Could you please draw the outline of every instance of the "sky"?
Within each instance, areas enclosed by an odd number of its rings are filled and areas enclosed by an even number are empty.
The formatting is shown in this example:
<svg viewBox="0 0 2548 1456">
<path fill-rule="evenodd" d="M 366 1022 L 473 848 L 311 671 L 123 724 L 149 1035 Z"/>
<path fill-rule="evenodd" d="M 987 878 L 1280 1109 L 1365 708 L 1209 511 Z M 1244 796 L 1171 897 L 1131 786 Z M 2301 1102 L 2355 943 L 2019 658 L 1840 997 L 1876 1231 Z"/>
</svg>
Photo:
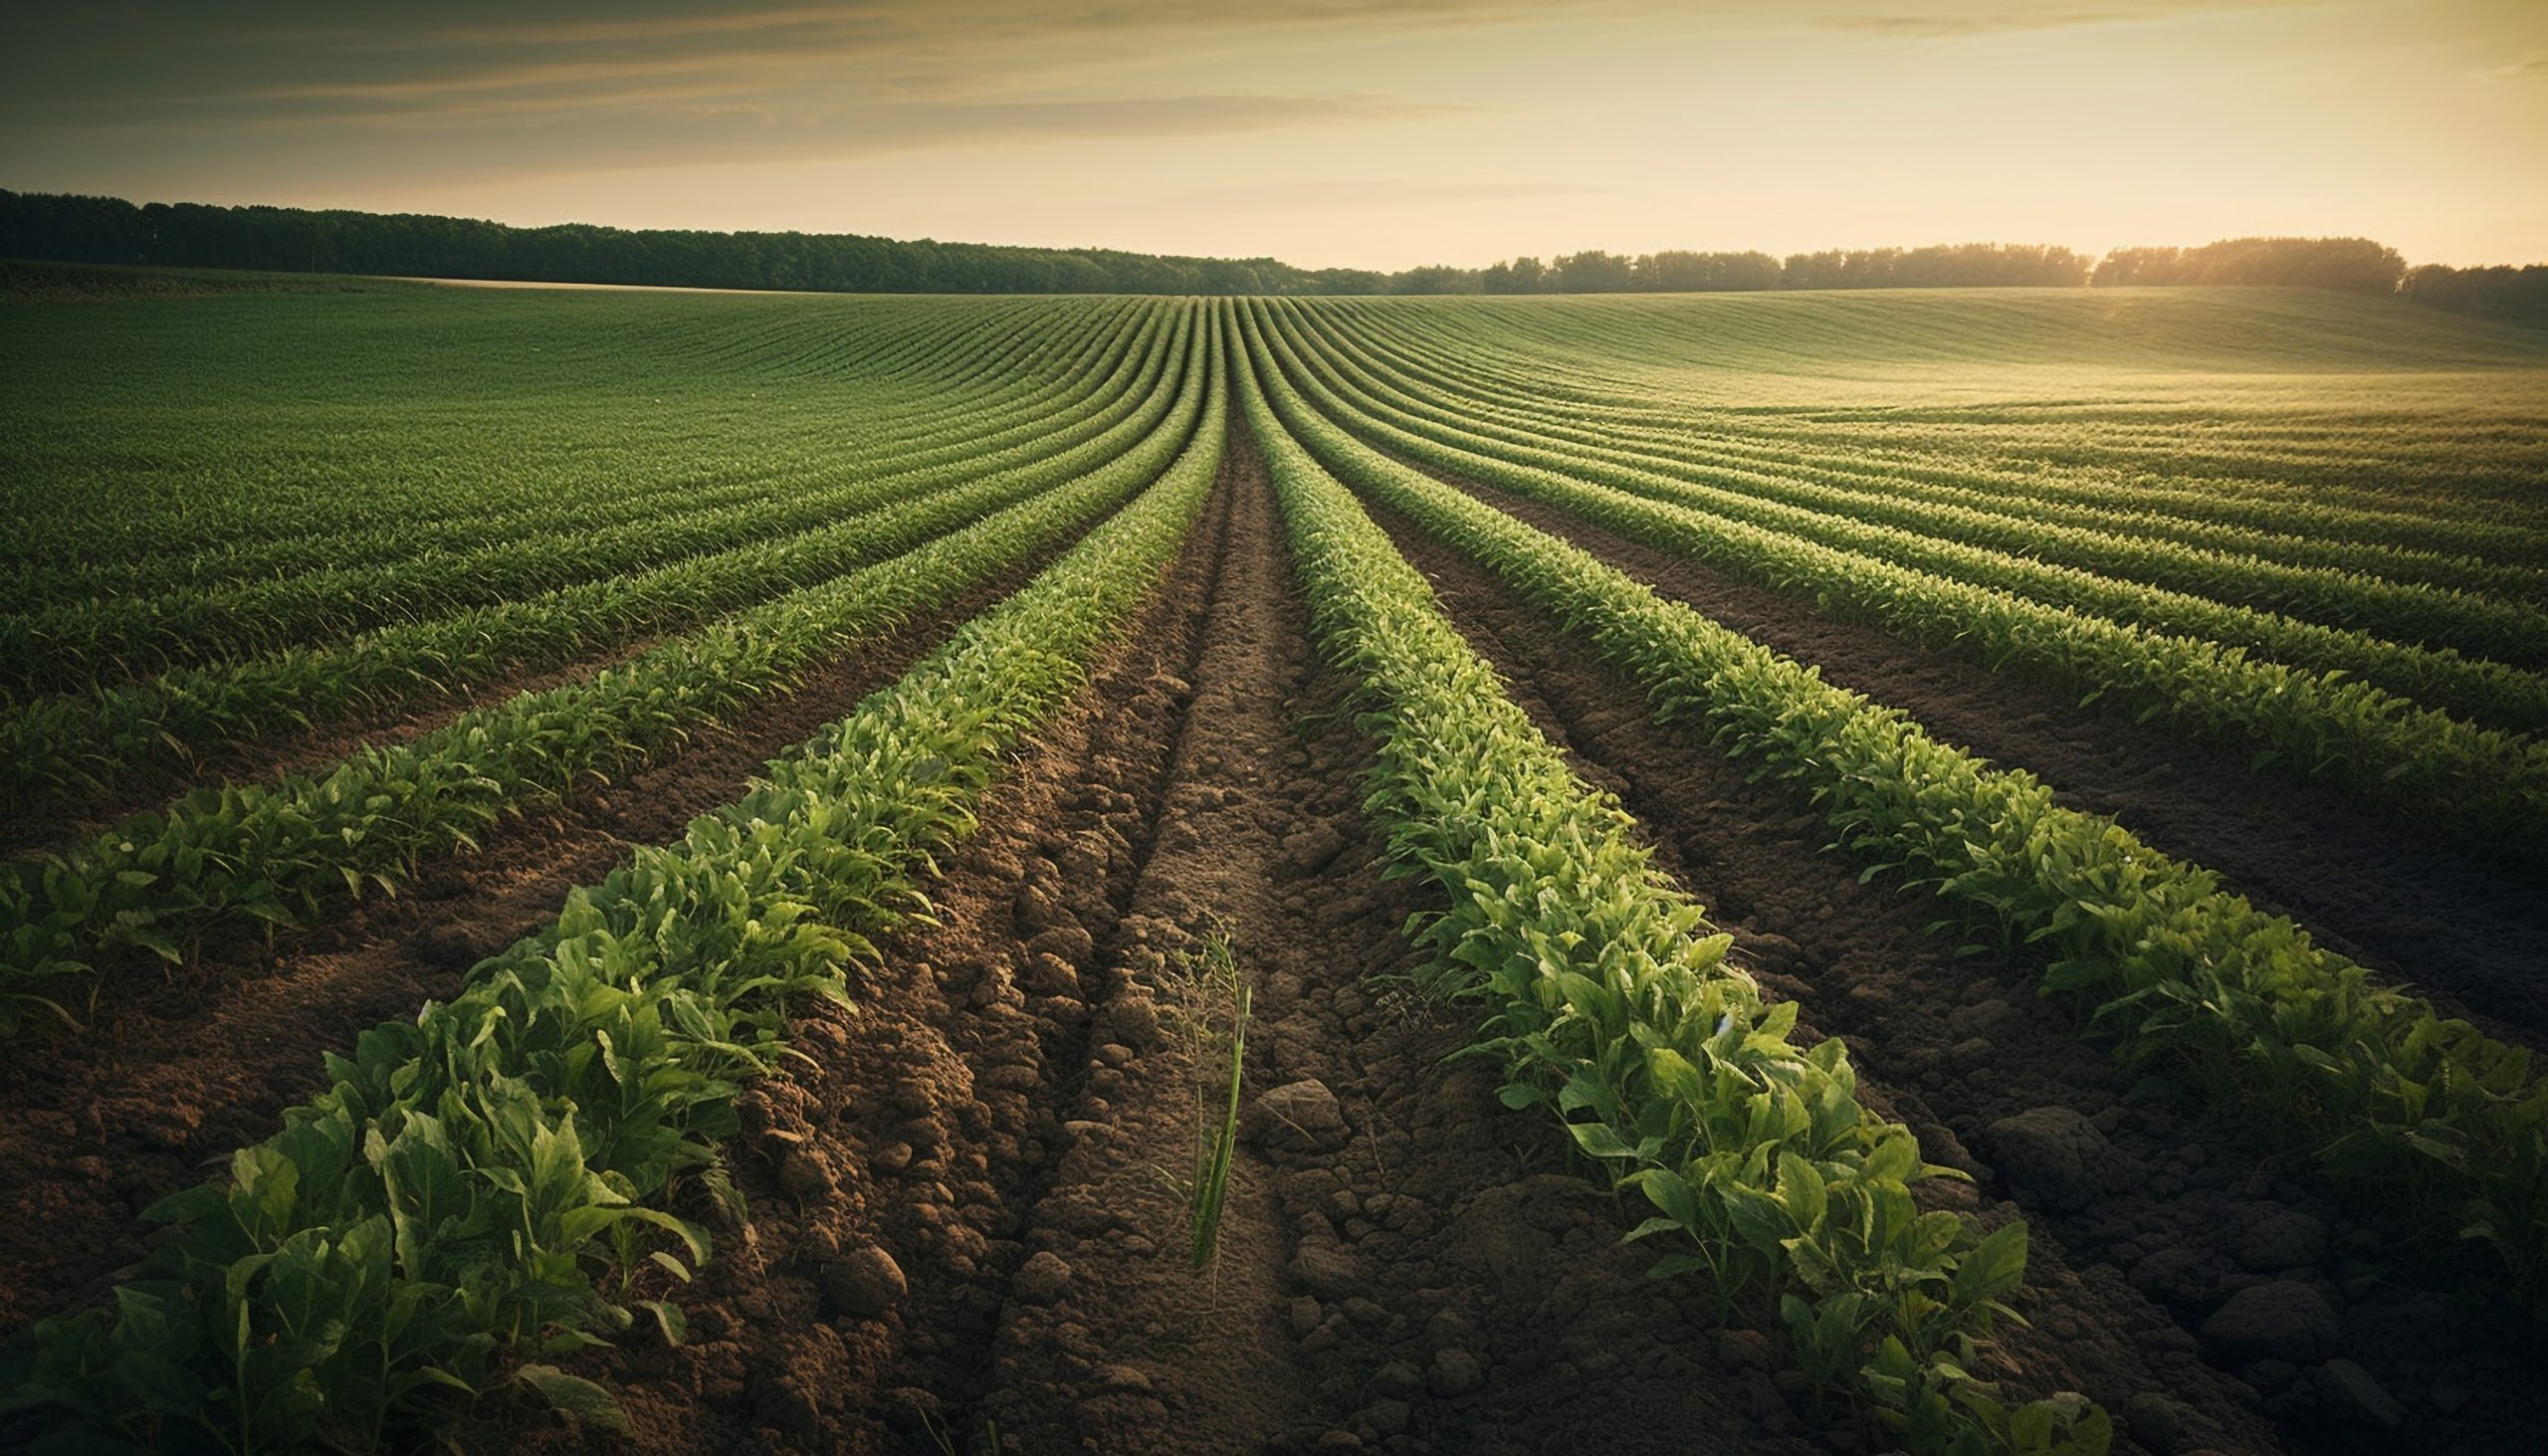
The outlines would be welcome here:
<svg viewBox="0 0 2548 1456">
<path fill-rule="evenodd" d="M 163 200 L 447 213 L 515 223 L 796 230 L 1280 259 L 1306 267 L 1463 265 L 1592 249 L 1808 249 L 1972 241 L 2067 244 L 2082 250 L 2259 234 L 2376 236 L 2420 263 L 2548 262 L 2548 0 L 1287 0 L 1257 8 L 1197 0 L 606 0 L 32 4 L 0 0 L 0 187 Z"/>
</svg>

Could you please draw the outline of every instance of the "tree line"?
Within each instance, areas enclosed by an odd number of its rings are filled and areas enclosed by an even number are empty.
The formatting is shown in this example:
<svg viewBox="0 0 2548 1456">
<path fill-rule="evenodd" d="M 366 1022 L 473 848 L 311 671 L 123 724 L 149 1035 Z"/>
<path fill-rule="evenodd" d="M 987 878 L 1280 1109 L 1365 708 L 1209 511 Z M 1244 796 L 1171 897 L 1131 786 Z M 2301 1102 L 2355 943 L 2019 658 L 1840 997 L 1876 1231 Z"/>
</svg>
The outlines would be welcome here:
<svg viewBox="0 0 2548 1456">
<path fill-rule="evenodd" d="M 2095 259 L 2061 246 L 1969 244 L 1794 253 L 1666 251 L 1631 256 L 1595 250 L 1550 258 L 1521 257 L 1476 269 L 1429 265 L 1394 273 L 1350 269 L 1305 270 L 1270 258 L 1228 259 L 890 239 L 848 234 L 628 230 L 577 224 L 532 228 L 430 215 L 153 202 L 0 190 L 0 257 L 57 262 L 271 271 L 859 293 L 1101 293 L 1190 295 L 1553 294 L 1710 292 L 1871 288 L 2218 286 L 2282 285 L 2381 295 L 2481 317 L 2548 322 L 2548 267 L 2409 268 L 2397 251 L 2363 238 L 2244 238 L 2192 247 L 2122 247 Z"/>
<path fill-rule="evenodd" d="M 2548 265 L 2453 267 L 2424 264 L 2406 273 L 2398 293 L 2410 302 L 2475 316 L 2518 322 L 2548 324 Z"/>
<path fill-rule="evenodd" d="M 1205 259 L 1089 249 L 1048 249 L 828 234 L 620 229 L 578 224 L 529 228 L 441 216 L 179 203 L 138 205 L 112 198 L 0 191 L 0 256 L 55 262 L 392 276 L 862 293 L 1095 293 L 1200 295 L 1381 292 L 1387 276 L 1360 270 L 1305 271 L 1270 259 Z"/>
</svg>

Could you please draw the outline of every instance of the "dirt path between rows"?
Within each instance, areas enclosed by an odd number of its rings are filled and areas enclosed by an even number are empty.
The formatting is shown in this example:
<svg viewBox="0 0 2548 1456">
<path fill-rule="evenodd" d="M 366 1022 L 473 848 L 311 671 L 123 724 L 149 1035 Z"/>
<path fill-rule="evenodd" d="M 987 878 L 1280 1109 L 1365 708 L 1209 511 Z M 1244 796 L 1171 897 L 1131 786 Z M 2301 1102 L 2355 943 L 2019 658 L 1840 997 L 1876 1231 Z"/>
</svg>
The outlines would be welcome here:
<svg viewBox="0 0 2548 1456">
<path fill-rule="evenodd" d="M 1858 866 L 1817 848 L 1828 839 L 1818 815 L 1685 728 L 1655 726 L 1641 690 L 1489 575 L 1401 520 L 1384 520 L 1476 645 L 1517 681 L 1517 696 L 1597 781 L 1619 792 L 1655 841 L 1661 858 L 1737 936 L 1737 951 L 1772 990 L 1803 1002 L 1803 1019 L 1847 1040 L 1872 1097 L 1915 1130 L 1930 1159 L 1974 1172 L 1987 1199 L 2019 1208 L 2032 1226 L 2026 1358 L 2065 1364 L 2139 1445 L 2160 1454 L 2204 1448 L 2446 1452 L 2517 1448 L 2548 1419 L 2542 1389 L 2509 1376 L 2548 1355 L 2535 1331 L 2499 1323 L 2403 1253 L 2397 1231 L 2350 1215 L 2310 1168 L 2266 1163 L 2253 1144 L 2129 1076 L 2079 1037 L 2072 1014 L 2031 994 L 2034 970 L 1956 956 L 1946 938 L 1925 933 L 1926 906 L 1857 879 Z"/>
<path fill-rule="evenodd" d="M 13 1074 L 0 1084 L 0 1164 L 13 1172 L 0 1191 L 0 1341 L 25 1322 L 95 1299 L 145 1254 L 149 1231 L 134 1216 L 159 1198 L 224 1169 L 229 1152 L 273 1134 L 283 1111 L 325 1088 L 321 1053 L 349 1048 L 360 1031 L 456 993 L 476 963 L 550 923 L 569 890 L 602 880 L 634 844 L 672 841 L 693 817 L 737 799 L 769 759 L 842 717 L 944 640 L 956 624 L 1027 579 L 1031 567 L 950 604 L 943 612 L 851 652 L 749 709 L 738 724 L 699 732 L 640 768 L 501 823 L 481 836 L 481 852 L 434 864 L 396 900 L 373 899 L 268 953 L 262 941 L 238 939 L 208 947 L 200 965 L 158 977 L 145 968 L 107 983 L 88 1030 L 32 1037 L 11 1048 Z"/>
<path fill-rule="evenodd" d="M 1074 1272 L 1059 1292 L 1013 1289 L 997 1344 L 997 1382 L 981 1408 L 1024 1451 L 1347 1450 L 1524 1452 L 1567 1448 L 1592 1436 L 1607 1451 L 1780 1450 L 1795 1421 L 1765 1370 L 1743 1365 L 1758 1383 L 1720 1382 L 1713 1311 L 1643 1277 L 1647 1255 L 1621 1247 L 1607 1201 L 1563 1169 L 1553 1129 L 1499 1105 L 1487 1069 L 1444 1060 L 1467 1043 L 1475 1012 L 1435 1004 L 1383 976 L 1415 965 L 1399 932 L 1421 891 L 1380 878 L 1379 848 L 1358 808 L 1370 746 L 1354 729 L 1341 679 L 1315 662 L 1268 486 L 1250 448 L 1231 482 L 1238 528 L 1202 642 L 1162 819 L 1117 939 L 1127 994 L 1158 996 L 1174 954 L 1207 931 L 1225 936 L 1256 988 L 1239 1217 L 1216 1280 L 1198 1282 L 1179 1256 L 1177 1212 L 1151 1169 L 1177 1163 L 1191 1137 L 1190 1073 L 1173 1057 L 1097 1056 L 1124 1073 L 1084 1105 L 1088 1134 L 1067 1148 L 1033 1240 Z M 1291 1390 L 1263 1379 L 1288 1369 Z"/>
<path fill-rule="evenodd" d="M 934 891 L 940 925 L 896 936 L 847 1016 L 816 1009 L 802 1025 L 810 1060 L 754 1087 L 735 1167 L 752 1208 L 690 1293 L 692 1343 L 596 1355 L 581 1368 L 628 1394 L 641 1451 L 1535 1451 L 1771 1452 L 1863 1449 L 1854 1426 L 1804 1411 L 1765 1339 L 1719 1330 L 1712 1303 L 1648 1279 L 1608 1200 L 1566 1171 L 1550 1127 L 1500 1106 L 1485 1068 L 1443 1064 L 1475 1018 L 1374 977 L 1412 963 L 1400 936 L 1413 882 L 1383 882 L 1358 797 L 1369 758 L 1335 675 L 1315 664 L 1267 483 L 1241 436 L 1207 521 L 1146 619 L 994 798 Z M 1185 959 L 1217 934 L 1256 990 L 1246 1069 L 1248 1114 L 1216 1270 L 1189 1268 L 1182 1211 L 1157 1174 L 1191 1155 L 1193 1067 L 1174 1015 Z"/>
<path fill-rule="evenodd" d="M 264 785 L 290 774 L 322 774 L 361 747 L 409 744 L 473 710 L 580 680 L 644 653 L 663 639 L 650 634 L 565 663 L 514 672 L 491 682 L 389 711 L 365 714 L 313 730 L 289 731 L 257 739 L 209 746 L 189 766 L 149 763 L 118 774 L 106 790 L 68 795 L 48 805 L 43 813 L 0 823 L 0 858 L 20 858 L 43 851 L 67 852 L 135 815 L 164 807 L 201 786 Z"/>
<path fill-rule="evenodd" d="M 1727 627 L 1821 671 L 1828 681 L 1909 713 L 1935 735 L 2006 766 L 2026 768 L 2051 784 L 2067 807 L 2114 817 L 2155 848 L 2214 870 L 2262 909 L 2292 916 L 2330 946 L 2398 981 L 2411 981 L 2496 1035 L 2548 1050 L 2548 892 L 2517 870 L 2473 858 L 2398 822 L 2370 815 L 2326 790 L 2243 769 L 2232 756 L 2130 719 L 2082 709 L 2063 695 L 1815 611 L 1811 603 L 1734 581 L 1713 569 L 1627 539 L 1556 509 L 1456 480 L 1450 483 L 1543 529 L 1560 534 Z"/>
</svg>

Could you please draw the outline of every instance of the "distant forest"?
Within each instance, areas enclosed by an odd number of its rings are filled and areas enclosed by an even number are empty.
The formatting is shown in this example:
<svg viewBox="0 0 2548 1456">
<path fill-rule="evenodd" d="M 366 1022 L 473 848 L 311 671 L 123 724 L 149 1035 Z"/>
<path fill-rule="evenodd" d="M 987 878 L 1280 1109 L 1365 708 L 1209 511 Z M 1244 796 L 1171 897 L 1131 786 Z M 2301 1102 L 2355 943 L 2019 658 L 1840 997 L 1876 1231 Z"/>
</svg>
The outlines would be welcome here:
<svg viewBox="0 0 2548 1456">
<path fill-rule="evenodd" d="M 1091 249 L 1030 248 L 829 234 L 630 230 L 575 224 L 531 228 L 440 216 L 156 203 L 0 190 L 0 258 L 118 265 L 847 293 L 1104 293 L 1194 295 L 1557 294 L 2020 286 L 2286 285 L 2382 295 L 2488 318 L 2548 323 L 2548 267 L 2409 268 L 2397 251 L 2365 239 L 2248 238 L 2191 248 L 2133 247 L 2092 258 L 2058 246 L 1973 244 L 1799 253 L 1667 251 L 1633 256 L 1594 250 L 1543 260 L 1526 256 L 1475 270 L 1431 265 L 1394 273 L 1348 269 L 1303 270 L 1273 259 L 1208 259 Z"/>
</svg>

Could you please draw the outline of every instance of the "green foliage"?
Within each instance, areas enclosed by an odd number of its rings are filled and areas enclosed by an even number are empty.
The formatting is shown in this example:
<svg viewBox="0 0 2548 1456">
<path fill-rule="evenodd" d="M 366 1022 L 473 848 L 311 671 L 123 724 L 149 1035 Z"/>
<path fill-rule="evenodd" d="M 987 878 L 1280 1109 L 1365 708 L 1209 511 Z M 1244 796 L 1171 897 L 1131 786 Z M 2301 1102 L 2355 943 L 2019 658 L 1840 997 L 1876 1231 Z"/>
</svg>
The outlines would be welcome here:
<svg viewBox="0 0 2548 1456">
<path fill-rule="evenodd" d="M 972 520 L 987 503 L 956 497 L 898 520 L 913 535 L 941 529 L 901 555 L 721 619 L 580 680 L 467 714 L 404 745 L 364 747 L 321 777 L 290 777 L 271 787 L 200 789 L 166 811 L 140 815 L 68 854 L 15 862 L 0 874 L 0 992 L 28 993 L 147 955 L 182 962 L 201 936 L 221 926 L 300 924 L 342 899 L 393 891 L 427 858 L 467 847 L 503 814 L 564 793 L 589 776 L 606 777 L 655 749 L 736 713 L 846 645 L 902 624 L 1014 568 L 1138 491 L 1182 450 L 1206 404 L 1209 369 L 1196 313 L 1188 309 L 1167 347 L 1185 358 L 1176 390 L 1155 389 L 1111 460 L 1072 460 L 1078 475 L 1038 480 L 1025 498 Z"/>
<path fill-rule="evenodd" d="M 1366 808 L 1385 830 L 1398 871 L 1426 874 L 1441 890 L 1445 908 L 1418 916 L 1408 931 L 1433 953 L 1433 990 L 1488 1007 L 1476 1048 L 1503 1063 L 1508 1105 L 1548 1108 L 1583 1150 L 1657 1210 L 1629 1236 L 1673 1240 L 1657 1271 L 1705 1268 L 1725 1297 L 1776 1290 L 1809 1368 L 1833 1385 L 1946 1418 L 1902 1426 L 1919 1450 L 2016 1449 L 2039 1427 L 2101 1452 L 2102 1418 L 2036 1401 L 1993 1432 L 1976 1363 L 2023 1269 L 2022 1227 L 1988 1234 L 1956 1214 L 1920 1210 L 1912 1185 L 1947 1171 L 1924 1163 L 1911 1134 L 1861 1108 L 1842 1042 L 1827 1039 L 1806 1052 L 1789 1041 L 1797 1005 L 1765 1003 L 1753 981 L 1723 960 L 1729 937 L 1708 933 L 1701 911 L 1655 870 L 1616 800 L 1580 782 L 1443 616 L 1422 579 L 1290 435 L 1252 377 L 1242 398 L 1278 489 L 1321 648 L 1362 683 L 1363 725 L 1379 741 Z M 1879 1389 L 1868 1360 L 1889 1344 L 1914 1359 Z M 1248 332 L 1258 374 L 1272 365 L 1260 332 Z"/>
<path fill-rule="evenodd" d="M 1239 1128 L 1247 1029 L 1252 1011 L 1252 988 L 1243 982 L 1227 937 L 1216 934 L 1207 937 L 1200 952 L 1180 952 L 1174 962 L 1181 978 L 1175 1007 L 1178 1027 L 1195 1068 L 1194 1144 L 1189 1170 L 1182 1176 L 1160 1170 L 1186 1216 L 1189 1263 L 1197 1274 L 1216 1268 L 1219 1227 L 1232 1174 Z M 1217 1076 L 1220 1065 L 1226 1064 L 1226 1077 Z"/>
<path fill-rule="evenodd" d="M 609 1393 L 548 1361 L 644 1328 L 678 1339 L 679 1311 L 658 1297 L 709 1255 L 706 1232 L 674 1211 L 715 1187 L 720 1141 L 736 1132 L 735 1091 L 782 1051 L 786 1001 L 809 993 L 841 998 L 843 966 L 875 957 L 871 937 L 925 908 L 918 884 L 949 844 L 972 829 L 972 808 L 1013 750 L 1083 682 L 1086 662 L 1152 587 L 1197 516 L 1216 472 L 1224 424 L 1216 325 L 1197 329 L 1188 421 L 1159 482 L 905 677 L 783 759 L 750 794 L 570 898 L 556 924 L 482 966 L 462 996 L 364 1034 L 352 1056 L 329 1059 L 330 1090 L 287 1115 L 283 1134 L 235 1155 L 229 1180 L 166 1200 L 151 1215 L 176 1227 L 109 1308 L 46 1322 L 11 1352 L 0 1408 L 44 1411 L 66 1449 L 116 1439 L 171 1449 L 370 1448 L 467 1411 L 477 1396 L 519 1390 L 589 1423 L 618 1421 Z"/>
<path fill-rule="evenodd" d="M 2548 597 L 2548 573 L 2388 548 L 2348 549 L 2228 528 L 2144 537 L 2152 513 L 2048 513 L 2030 503 L 1854 468 L 1766 459 L 1732 458 L 1673 439 L 1579 424 L 1569 415 L 1480 404 L 1375 359 L 1350 332 L 1319 326 L 1320 312 L 1271 309 L 1266 317 L 1348 408 L 1428 441 L 1538 467 L 1647 498 L 2158 632 L 2198 637 L 2337 678 L 2348 676 L 2487 725 L 2524 732 L 2548 726 L 2548 677 L 2481 657 L 2465 657 L 2451 642 L 2494 647 L 2525 661 L 2548 639 L 2548 617 L 2522 599 Z M 2470 588 L 2389 579 L 2387 572 L 2442 577 Z"/>
<path fill-rule="evenodd" d="M 587 513 L 528 531 L 480 519 L 473 533 L 438 549 L 407 548 L 377 564 L 316 554 L 306 535 L 289 552 L 255 551 L 245 560 L 162 557 L 52 570 L 18 588 L 33 609 L 0 623 L 0 681 L 25 690 L 80 689 L 146 663 L 175 668 L 314 649 L 386 624 L 460 623 L 503 639 L 517 625 L 467 610 L 565 592 L 565 603 L 541 602 L 543 622 L 570 611 L 564 626 L 599 627 L 613 622 L 579 585 L 604 584 L 637 608 L 712 608 L 720 599 L 701 588 L 739 590 L 734 569 L 701 578 L 697 558 L 714 553 L 799 584 L 818 579 L 822 557 L 803 551 L 807 534 L 886 506 L 993 475 L 1024 472 L 1052 480 L 1052 458 L 1105 433 L 1155 399 L 1166 355 L 1162 308 L 1144 305 L 1057 380 L 1031 357 L 1016 360 L 1006 388 L 978 390 L 965 415 L 920 415 L 906 432 L 824 463 L 822 475 L 779 492 L 767 478 L 682 496 L 677 512 L 652 495 L 639 497 L 640 514 L 615 521 L 625 505 L 587 499 Z M 452 650 L 486 652 L 449 629 L 407 647 L 406 669 L 429 663 L 437 680 L 449 677 Z M 159 694 L 188 701 L 224 684 L 179 674 Z M 1036 334 L 1047 345 L 1087 340 L 1075 329 Z M 975 411 L 1010 423 L 982 433 Z M 639 616 L 640 627 L 665 626 L 679 617 Z"/>
<path fill-rule="evenodd" d="M 1318 355 L 1357 362 L 1403 391 L 1453 403 L 1481 435 L 1512 424 L 1550 438 L 1616 448 L 1643 462 L 1709 468 L 1711 480 L 1814 483 L 1867 499 L 1931 502 L 2128 537 L 2181 541 L 2200 550 L 2357 572 L 2535 601 L 2548 595 L 2548 541 L 2495 511 L 2454 511 L 2453 475 L 2488 456 L 2455 428 L 2457 412 L 2525 409 L 2523 355 L 2481 351 L 2485 388 L 2467 388 L 2468 359 L 2441 354 L 2359 354 L 2365 368 L 2421 368 L 2447 381 L 2450 414 L 2420 422 L 2434 392 L 2391 389 L 2377 414 L 2318 426 L 2343 453 L 2310 458 L 2308 486 L 2227 477 L 2230 469 L 2299 469 L 2302 463 L 2247 444 L 2289 430 L 2292 416 L 2324 421 L 2350 400 L 2343 376 L 2272 377 L 2263 395 L 2200 372 L 2153 388 L 2154 372 L 2201 370 L 2209 338 L 2123 366 L 2092 364 L 2098 400 L 2045 411 L 2017 399 L 1939 408 L 1932 395 L 2001 385 L 1988 344 L 2005 354 L 2055 353 L 2045 364 L 2076 372 L 2084 365 L 2052 347 L 2091 352 L 2100 325 L 2048 330 L 2066 309 L 2037 296 L 2024 312 L 1961 301 L 1975 327 L 1949 336 L 1933 301 L 1900 295 L 1865 311 L 1862 322 L 1899 356 L 1879 361 L 1846 356 L 1856 337 L 1812 306 L 1845 301 L 1782 301 L 1767 317 L 1691 317 L 1692 330 L 1724 353 L 1634 381 L 1552 374 L 1554 354 L 1489 351 L 1493 320 L 1436 318 L 1420 308 L 1326 304 L 1277 311 L 1273 320 L 1314 333 Z M 1835 368 L 1889 364 L 1884 386 L 1909 398 L 1904 408 L 1827 410 L 1746 407 L 1723 396 L 1781 398 L 1796 367 Z M 2216 298 L 2208 311 L 2270 338 L 2279 324 L 2336 334 L 2344 319 L 2243 308 Z M 2322 478 L 2341 463 L 2433 483 L 2420 495 L 2348 490 Z M 2176 435 L 2164 463 L 2149 455 L 2200 387 L 2212 418 L 2233 422 L 2220 437 Z M 1631 337 L 1680 312 L 1660 304 L 1607 320 L 1612 360 L 1623 362 Z M 1835 394 L 1857 394 L 1867 385 L 1822 377 L 1815 384 Z M 1546 323 L 1563 324 L 1594 306 L 1575 305 Z M 1670 344 L 1678 334 L 1646 334 L 1635 345 Z M 2526 468 L 2525 452 L 2509 451 L 2508 475 Z M 2153 400 L 2126 394 L 2126 376 Z M 1759 346 L 1785 339 L 1784 354 Z"/>
<path fill-rule="evenodd" d="M 1929 735 L 1905 715 L 1841 690 L 1557 538 L 1371 450 L 1316 414 L 1272 367 L 1275 341 L 1252 333 L 1284 422 L 1332 470 L 1486 565 L 1524 597 L 1556 612 L 1643 685 L 1660 714 L 1687 719 L 1738 753 L 1753 756 L 1823 812 L 1844 848 L 1914 890 L 1930 890 L 1978 941 L 2037 945 L 2050 956 L 2044 989 L 2087 999 L 2095 1026 L 2128 1062 L 2178 1071 L 2226 1111 L 2315 1155 L 2364 1197 L 2410 1212 L 2436 1240 L 2466 1239 L 2497 1254 L 2517 1292 L 2548 1284 L 2548 1085 L 2533 1075 L 2529 1051 L 2492 1039 L 2316 944 L 2286 918 L 2263 915 L 2205 870 L 2168 859 L 2110 821 L 2056 806 L 2051 789 L 2023 771 L 2000 771 Z"/>
<path fill-rule="evenodd" d="M 1555 451 L 1509 446 L 1494 454 L 1439 443 L 1462 432 L 1443 424 L 1417 435 L 1340 397 L 1273 327 L 1263 333 L 1296 387 L 1327 416 L 1309 429 L 1346 441 L 1351 431 L 1428 465 L 1578 514 L 1601 525 L 1787 593 L 1807 596 L 1825 613 L 1872 623 L 1914 642 L 1980 662 L 1995 671 L 2025 674 L 2292 773 L 2328 783 L 2374 805 L 2426 822 L 2484 853 L 2537 860 L 2548 852 L 2524 827 L 2548 815 L 2548 746 L 2515 733 L 2473 726 L 2342 675 L 2294 669 L 2206 638 L 2161 633 L 1995 586 L 1900 565 L 1876 555 L 1815 543 L 1809 520 L 1773 527 L 1644 498 L 1587 479 L 1614 473 Z M 1891 527 L 1849 526 L 1847 531 L 1885 533 L 1918 550 L 1962 553 L 1976 576 L 2010 577 L 2043 569 L 2021 559 L 1973 547 L 1935 545 Z M 2533 608 L 2467 599 L 2508 624 L 2518 621 L 2526 653 L 2548 638 L 2548 618 Z"/>
</svg>

